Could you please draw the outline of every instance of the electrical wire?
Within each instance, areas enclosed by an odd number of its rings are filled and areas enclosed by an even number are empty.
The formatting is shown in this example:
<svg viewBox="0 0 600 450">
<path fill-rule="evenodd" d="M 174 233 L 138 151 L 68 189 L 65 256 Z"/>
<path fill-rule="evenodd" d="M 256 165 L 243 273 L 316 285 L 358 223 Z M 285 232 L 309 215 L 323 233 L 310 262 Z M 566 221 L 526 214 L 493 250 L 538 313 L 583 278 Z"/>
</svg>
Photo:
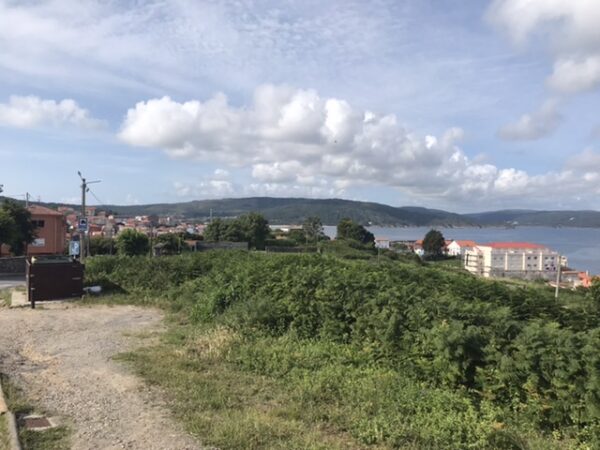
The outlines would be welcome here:
<svg viewBox="0 0 600 450">
<path fill-rule="evenodd" d="M 88 192 L 92 195 L 99 204 L 99 205 L 103 205 L 104 203 L 103 201 L 99 199 L 97 195 L 89 188 L 88 187 Z"/>
</svg>

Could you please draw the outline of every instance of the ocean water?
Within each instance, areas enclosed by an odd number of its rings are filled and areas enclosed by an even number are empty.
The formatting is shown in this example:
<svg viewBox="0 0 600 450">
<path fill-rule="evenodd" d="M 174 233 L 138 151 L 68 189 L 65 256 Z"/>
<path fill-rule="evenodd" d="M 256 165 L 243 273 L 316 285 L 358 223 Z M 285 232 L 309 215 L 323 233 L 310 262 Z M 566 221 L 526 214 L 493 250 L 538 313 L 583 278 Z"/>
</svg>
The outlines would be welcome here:
<svg viewBox="0 0 600 450">
<path fill-rule="evenodd" d="M 569 262 L 569 266 L 578 270 L 587 270 L 594 274 L 600 274 L 600 228 L 569 228 L 533 227 L 517 227 L 513 229 L 509 229 L 498 227 L 487 227 L 483 228 L 471 227 L 464 228 L 438 228 L 443 234 L 446 239 L 467 239 L 482 243 L 498 241 L 530 242 L 544 245 L 566 256 Z M 385 227 L 369 227 L 370 231 L 377 237 L 386 238 L 393 240 L 411 240 L 422 239 L 431 227 L 411 227 L 407 228 Z M 334 237 L 336 232 L 336 226 L 326 226 L 325 231 L 328 236 Z"/>
</svg>

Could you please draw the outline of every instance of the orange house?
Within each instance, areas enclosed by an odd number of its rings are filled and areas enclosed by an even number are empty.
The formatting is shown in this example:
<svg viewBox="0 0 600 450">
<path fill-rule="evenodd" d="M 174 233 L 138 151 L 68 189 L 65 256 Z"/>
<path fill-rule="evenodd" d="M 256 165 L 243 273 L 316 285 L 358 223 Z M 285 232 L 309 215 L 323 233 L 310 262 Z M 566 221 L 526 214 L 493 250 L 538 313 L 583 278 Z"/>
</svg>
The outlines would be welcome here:
<svg viewBox="0 0 600 450">
<path fill-rule="evenodd" d="M 63 254 L 65 250 L 66 240 L 66 222 L 64 216 L 57 211 L 38 205 L 32 205 L 27 208 L 31 215 L 31 219 L 36 228 L 36 237 L 34 241 L 27 246 L 27 255 L 42 255 Z M 10 248 L 3 244 L 0 255 L 5 255 L 10 254 Z"/>
<path fill-rule="evenodd" d="M 27 255 L 54 254 L 61 254 L 65 252 L 66 238 L 66 222 L 64 216 L 60 212 L 38 205 L 32 205 L 27 209 L 30 211 L 32 221 L 36 227 L 36 239 L 28 246 Z"/>
</svg>

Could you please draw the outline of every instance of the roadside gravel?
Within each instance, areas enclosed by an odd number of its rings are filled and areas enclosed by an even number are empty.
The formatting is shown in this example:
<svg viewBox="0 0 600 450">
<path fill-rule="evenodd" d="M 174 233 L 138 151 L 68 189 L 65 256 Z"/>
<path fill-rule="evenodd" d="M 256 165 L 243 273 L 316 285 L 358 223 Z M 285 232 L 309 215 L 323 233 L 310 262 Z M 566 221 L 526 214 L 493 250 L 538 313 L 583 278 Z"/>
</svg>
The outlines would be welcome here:
<svg viewBox="0 0 600 450">
<path fill-rule="evenodd" d="M 201 448 L 169 416 L 159 393 L 150 389 L 123 365 L 110 359 L 117 354 L 145 344 L 141 334 L 148 335 L 161 330 L 162 314 L 156 310 L 127 306 L 74 306 L 68 303 L 58 303 L 36 309 L 0 309 L 0 371 L 8 375 L 13 382 L 25 389 L 25 393 L 30 401 L 64 418 L 73 431 L 71 449 L 172 449 L 180 450 Z"/>
</svg>

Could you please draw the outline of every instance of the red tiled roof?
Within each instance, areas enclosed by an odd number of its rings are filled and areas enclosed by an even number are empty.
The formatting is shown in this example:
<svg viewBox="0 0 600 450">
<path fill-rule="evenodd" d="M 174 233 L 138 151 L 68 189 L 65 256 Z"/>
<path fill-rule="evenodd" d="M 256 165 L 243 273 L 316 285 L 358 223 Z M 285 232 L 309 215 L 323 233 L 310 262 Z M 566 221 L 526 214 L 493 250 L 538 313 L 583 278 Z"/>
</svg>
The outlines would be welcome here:
<svg viewBox="0 0 600 450">
<path fill-rule="evenodd" d="M 452 242 L 456 242 L 459 246 L 464 247 L 474 247 L 477 245 L 475 241 L 469 240 L 455 240 Z"/>
<path fill-rule="evenodd" d="M 55 210 L 45 207 L 38 205 L 31 205 L 26 209 L 33 215 L 42 215 L 63 216 L 63 214 Z"/>
<path fill-rule="evenodd" d="M 547 248 L 546 246 L 532 243 L 522 242 L 491 242 L 493 243 L 484 244 L 482 245 L 498 249 L 543 249 Z"/>
</svg>

